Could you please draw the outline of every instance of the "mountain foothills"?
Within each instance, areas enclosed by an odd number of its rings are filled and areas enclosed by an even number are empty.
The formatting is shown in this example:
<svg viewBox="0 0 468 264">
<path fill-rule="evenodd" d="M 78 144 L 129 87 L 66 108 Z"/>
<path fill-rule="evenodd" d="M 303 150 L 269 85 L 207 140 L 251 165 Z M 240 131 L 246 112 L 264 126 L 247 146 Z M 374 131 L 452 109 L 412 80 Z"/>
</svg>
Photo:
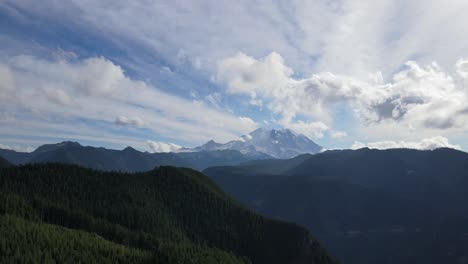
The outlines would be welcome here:
<svg viewBox="0 0 468 264">
<path fill-rule="evenodd" d="M 222 263 L 290 264 L 336 263 L 307 231 L 300 226 L 266 218 L 245 209 L 226 195 L 209 178 L 194 170 L 163 166 L 144 173 L 105 172 L 83 168 L 75 165 L 49 163 L 7 167 L 0 169 L 0 263 L 178 263 L 193 263 L 197 264 Z"/>
<path fill-rule="evenodd" d="M 141 152 L 135 149 L 128 147 L 122 150 L 116 150 L 87 146 L 83 146 L 76 142 L 63 142 L 56 144 L 49 144 L 41 146 L 34 151 L 29 153 L 0 149 L 0 155 L 13 164 L 40 163 L 55 162 L 71 164 L 76 164 L 84 167 L 102 170 L 111 171 L 139 172 L 148 171 L 156 167 L 164 165 L 193 168 L 194 169 L 201 170 L 211 166 L 230 165 L 234 165 L 254 159 L 263 159 L 272 157 L 262 154 L 254 155 L 244 154 L 235 150 L 224 150 L 174 153 L 155 153 Z"/>
<path fill-rule="evenodd" d="M 358 150 L 344 150 L 328 151 L 313 155 L 303 155 L 287 160 L 271 160 L 251 161 L 241 165 L 208 168 L 203 172 L 209 176 L 227 192 L 247 206 L 264 215 L 301 224 L 307 227 L 341 263 L 359 264 L 384 263 L 468 263 L 468 191 L 468 153 L 446 148 L 429 151 L 422 151 L 406 149 L 374 150 L 365 148 Z"/>
<path fill-rule="evenodd" d="M 235 165 L 252 160 L 293 157 L 302 153 L 317 153 L 323 149 L 304 135 L 296 134 L 288 129 L 282 130 L 274 130 L 258 129 L 237 140 L 231 141 L 225 144 L 221 144 L 210 141 L 202 146 L 191 149 L 185 148 L 176 153 L 155 153 L 141 152 L 129 147 L 122 150 L 116 150 L 87 146 L 83 146 L 76 142 L 63 142 L 56 144 L 49 144 L 41 146 L 32 152 L 28 153 L 4 149 L 0 149 L 0 156 L 15 164 L 56 162 L 74 164 L 95 169 L 134 172 L 148 171 L 158 166 L 165 165 L 193 168 L 199 170 L 214 166 Z"/>
</svg>

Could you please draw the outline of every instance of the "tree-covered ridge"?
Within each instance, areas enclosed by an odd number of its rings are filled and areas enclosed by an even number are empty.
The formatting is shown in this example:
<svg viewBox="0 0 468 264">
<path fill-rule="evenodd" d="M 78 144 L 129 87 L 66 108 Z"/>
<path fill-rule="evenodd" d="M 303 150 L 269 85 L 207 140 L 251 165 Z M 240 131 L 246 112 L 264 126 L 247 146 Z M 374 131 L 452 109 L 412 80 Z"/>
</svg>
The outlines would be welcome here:
<svg viewBox="0 0 468 264">
<path fill-rule="evenodd" d="M 8 161 L 5 159 L 1 157 L 0 158 L 0 168 L 3 168 L 12 166 L 12 164 Z"/>
<path fill-rule="evenodd" d="M 53 225 L 39 223 L 28 221 L 18 217 L 6 215 L 0 215 L 0 263 L 48 263 L 52 262 L 65 263 L 89 263 L 93 262 L 100 263 L 150 263 L 151 257 L 151 253 L 135 249 L 131 249 L 121 245 L 107 241 L 95 234 L 65 228 Z"/>
<path fill-rule="evenodd" d="M 2 215 L 0 219 L 0 263 L 126 263 L 192 263 L 196 264 L 215 263 L 240 264 L 246 261 L 232 254 L 218 249 L 188 244 L 161 244 L 157 251 L 144 250 L 131 248 L 105 240 L 99 235 L 49 224 L 31 222 L 14 216 Z"/>
<path fill-rule="evenodd" d="M 207 177 L 196 171 L 171 167 L 164 167 L 145 173 L 132 174 L 128 173 L 105 172 L 87 169 L 72 165 L 50 164 L 41 164 L 0 169 L 0 214 L 5 215 L 13 215 L 21 219 L 15 221 L 35 221 L 39 226 L 45 223 L 96 234 L 104 239 L 128 248 L 137 249 L 150 254 L 151 258 L 164 260 L 156 263 L 249 263 L 333 263 L 332 259 L 304 228 L 294 225 L 268 219 L 243 208 L 227 196 L 213 183 Z"/>
</svg>

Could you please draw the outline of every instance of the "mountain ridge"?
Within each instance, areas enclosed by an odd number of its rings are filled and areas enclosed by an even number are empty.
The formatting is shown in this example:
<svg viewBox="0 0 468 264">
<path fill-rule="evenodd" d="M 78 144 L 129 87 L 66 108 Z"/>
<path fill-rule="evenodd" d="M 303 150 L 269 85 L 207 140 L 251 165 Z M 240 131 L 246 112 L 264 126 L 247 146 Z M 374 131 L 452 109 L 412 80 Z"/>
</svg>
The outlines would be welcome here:
<svg viewBox="0 0 468 264">
<path fill-rule="evenodd" d="M 131 172 L 144 171 L 148 171 L 156 167 L 164 165 L 170 165 L 180 167 L 186 167 L 201 170 L 211 166 L 228 165 L 234 165 L 255 159 L 261 159 L 272 158 L 269 156 L 261 153 L 251 154 L 244 154 L 236 150 L 216 150 L 210 151 L 167 153 L 152 153 L 139 151 L 129 146 L 121 150 L 107 149 L 102 147 L 84 146 L 77 142 L 65 141 L 54 144 L 46 144 L 29 153 L 10 150 L 0 149 L 0 156 L 13 164 L 39 163 L 56 162 L 80 165 L 89 168 L 110 171 L 126 171 Z"/>
<path fill-rule="evenodd" d="M 433 150 L 396 149 L 381 150 L 365 148 L 356 150 L 332 150 L 288 160 L 272 160 L 251 161 L 240 165 L 207 168 L 203 172 L 210 177 L 229 194 L 255 211 L 273 218 L 294 222 L 308 227 L 326 247 L 332 251 L 341 262 L 353 264 L 396 263 L 406 264 L 417 263 L 462 263 L 467 257 L 468 211 L 466 190 L 468 186 L 468 153 L 450 148 L 441 148 Z"/>
</svg>

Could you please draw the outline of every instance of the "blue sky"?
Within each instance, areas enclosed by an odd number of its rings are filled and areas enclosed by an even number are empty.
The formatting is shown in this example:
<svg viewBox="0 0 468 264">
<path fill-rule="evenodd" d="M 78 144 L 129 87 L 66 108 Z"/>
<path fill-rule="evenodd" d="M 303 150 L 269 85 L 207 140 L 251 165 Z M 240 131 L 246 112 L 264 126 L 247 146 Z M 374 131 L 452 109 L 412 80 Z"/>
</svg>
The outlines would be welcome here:
<svg viewBox="0 0 468 264">
<path fill-rule="evenodd" d="M 141 150 L 156 151 L 172 150 L 178 146 L 195 146 L 211 139 L 222 142 L 234 139 L 258 127 L 287 128 L 306 135 L 327 148 L 346 148 L 368 146 L 378 148 L 399 147 L 430 148 L 445 146 L 468 149 L 468 36 L 468 20 L 464 13 L 468 6 L 467 1 L 373 1 L 369 0 L 265 1 L 62 1 L 2 0 L 0 6 L 0 146 L 25 151 L 45 143 L 72 140 L 86 144 L 120 149 L 129 145 Z"/>
</svg>

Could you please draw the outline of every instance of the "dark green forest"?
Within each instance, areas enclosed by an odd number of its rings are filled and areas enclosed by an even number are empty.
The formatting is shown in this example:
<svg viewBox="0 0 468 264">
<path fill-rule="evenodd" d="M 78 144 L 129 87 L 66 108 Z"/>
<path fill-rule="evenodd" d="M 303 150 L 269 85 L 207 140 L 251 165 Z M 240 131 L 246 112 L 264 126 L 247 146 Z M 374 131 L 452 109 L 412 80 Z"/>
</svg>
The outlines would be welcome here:
<svg viewBox="0 0 468 264">
<path fill-rule="evenodd" d="M 0 158 L 0 168 L 10 167 L 11 165 L 11 163 L 10 162 L 6 160 L 1 157 Z"/>
<path fill-rule="evenodd" d="M 205 176 L 197 171 L 172 167 L 163 167 L 144 173 L 105 172 L 83 168 L 75 165 L 53 164 L 37 164 L 0 169 L 0 254 L 2 263 L 146 263 L 282 263 L 334 263 L 333 259 L 305 229 L 297 225 L 269 219 L 249 211 L 230 198 Z"/>
</svg>

